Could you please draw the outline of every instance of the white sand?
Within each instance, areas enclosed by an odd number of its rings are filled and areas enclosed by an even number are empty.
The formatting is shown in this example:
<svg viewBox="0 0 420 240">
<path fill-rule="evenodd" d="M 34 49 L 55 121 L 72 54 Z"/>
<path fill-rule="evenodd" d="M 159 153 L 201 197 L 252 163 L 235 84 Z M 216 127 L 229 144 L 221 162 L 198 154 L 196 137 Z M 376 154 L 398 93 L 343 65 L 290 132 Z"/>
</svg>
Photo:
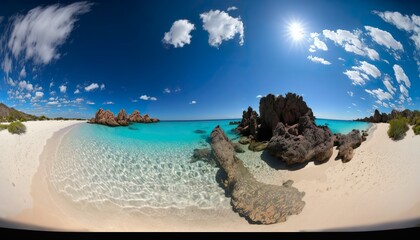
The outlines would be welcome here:
<svg viewBox="0 0 420 240">
<path fill-rule="evenodd" d="M 39 164 L 39 157 L 43 150 L 47 140 L 52 137 L 54 132 L 69 126 L 79 123 L 84 121 L 31 121 L 23 123 L 27 129 L 27 133 L 20 135 L 11 134 L 6 130 L 0 131 L 0 217 L 7 217 L 18 213 L 27 208 L 32 207 L 31 186 L 32 178 L 37 171 Z"/>
<path fill-rule="evenodd" d="M 289 217 L 286 222 L 270 225 L 252 225 L 232 211 L 228 212 L 218 218 L 203 218 L 203 220 L 188 220 L 173 216 L 161 218 L 129 215 L 123 212 L 89 212 L 77 210 L 71 205 L 51 196 L 55 194 L 49 192 L 45 176 L 45 161 L 51 161 L 51 155 L 59 140 L 50 139 L 42 155 L 41 164 L 31 186 L 35 203 L 33 208 L 25 210 L 17 217 L 11 219 L 30 224 L 38 224 L 55 229 L 103 231 L 295 231 L 318 230 L 369 230 L 408 227 L 420 224 L 420 136 L 415 136 L 410 128 L 405 139 L 395 142 L 387 137 L 388 124 L 376 124 L 376 129 L 356 151 L 354 158 L 349 163 L 334 160 L 338 150 L 334 150 L 334 155 L 327 163 L 320 165 L 308 164 L 301 169 L 293 171 L 282 168 L 277 170 L 269 166 L 266 162 L 273 166 L 282 167 L 278 160 L 274 159 L 267 154 L 262 157 L 267 160 L 261 161 L 261 153 L 246 152 L 238 155 L 251 170 L 259 181 L 274 184 L 280 184 L 289 179 L 295 180 L 294 186 L 306 193 L 304 200 L 306 204 L 301 214 Z M 30 199 L 27 190 L 28 185 L 15 185 L 19 190 L 8 190 L 8 195 L 2 195 L 1 203 L 22 206 L 13 202 L 23 198 Z M 16 144 L 0 150 L 7 152 L 8 156 L 19 156 L 26 160 L 27 148 L 19 146 L 18 150 L 12 149 Z M 11 179 L 21 179 L 16 171 L 5 173 Z M 0 140 L 4 139 L 4 133 L 0 133 Z"/>
</svg>

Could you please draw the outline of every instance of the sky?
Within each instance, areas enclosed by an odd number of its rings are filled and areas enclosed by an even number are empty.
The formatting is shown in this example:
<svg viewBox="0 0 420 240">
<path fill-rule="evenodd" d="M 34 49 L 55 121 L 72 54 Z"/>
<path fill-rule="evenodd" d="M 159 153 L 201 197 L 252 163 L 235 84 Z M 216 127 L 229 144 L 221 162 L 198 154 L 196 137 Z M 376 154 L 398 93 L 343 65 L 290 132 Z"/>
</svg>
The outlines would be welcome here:
<svg viewBox="0 0 420 240">
<path fill-rule="evenodd" d="M 258 1 L 234 0 L 188 0 L 123 1 L 63 1 L 5 0 L 0 2 L 0 102 L 25 112 L 37 115 L 91 118 L 99 108 L 109 109 L 116 114 L 122 107 L 129 113 L 136 109 L 162 120 L 186 120 L 239 118 L 248 106 L 258 109 L 260 97 L 270 93 L 277 95 L 292 92 L 302 95 L 317 118 L 352 119 L 369 116 L 377 109 L 382 112 L 389 112 L 393 109 L 420 109 L 420 5 L 410 1 L 300 1 L 262 0 Z"/>
</svg>

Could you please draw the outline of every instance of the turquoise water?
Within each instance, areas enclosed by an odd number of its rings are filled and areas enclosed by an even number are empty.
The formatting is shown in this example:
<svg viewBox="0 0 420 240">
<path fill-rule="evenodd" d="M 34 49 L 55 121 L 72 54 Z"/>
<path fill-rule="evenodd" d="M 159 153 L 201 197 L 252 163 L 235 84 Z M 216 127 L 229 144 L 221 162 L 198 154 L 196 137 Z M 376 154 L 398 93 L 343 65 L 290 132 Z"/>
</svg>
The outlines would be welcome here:
<svg viewBox="0 0 420 240">
<path fill-rule="evenodd" d="M 57 150 L 55 160 L 49 167 L 49 176 L 53 186 L 61 196 L 84 207 L 88 206 L 100 209 L 105 209 L 111 205 L 121 209 L 137 211 L 151 215 L 164 215 L 167 209 L 187 209 L 192 208 L 212 210 L 221 209 L 230 209 L 230 199 L 225 196 L 224 191 L 216 181 L 216 175 L 219 169 L 207 163 L 200 161 L 192 163 L 191 158 L 194 149 L 209 147 L 209 135 L 215 126 L 220 125 L 231 139 L 235 140 L 239 137 L 232 132 L 236 125 L 229 125 L 230 120 L 210 121 L 161 122 L 153 124 L 133 124 L 128 127 L 121 127 L 113 128 L 100 125 L 83 124 L 70 130 L 63 138 Z M 318 124 L 328 123 L 334 132 L 345 132 L 354 128 L 365 128 L 369 126 L 364 123 L 317 119 Z"/>
<path fill-rule="evenodd" d="M 317 119 L 316 118 L 315 123 L 320 126 L 327 126 L 330 128 L 333 133 L 339 133 L 346 134 L 353 130 L 353 129 L 362 130 L 366 130 L 370 127 L 370 123 L 356 121 L 338 120 L 321 119 Z"/>
</svg>

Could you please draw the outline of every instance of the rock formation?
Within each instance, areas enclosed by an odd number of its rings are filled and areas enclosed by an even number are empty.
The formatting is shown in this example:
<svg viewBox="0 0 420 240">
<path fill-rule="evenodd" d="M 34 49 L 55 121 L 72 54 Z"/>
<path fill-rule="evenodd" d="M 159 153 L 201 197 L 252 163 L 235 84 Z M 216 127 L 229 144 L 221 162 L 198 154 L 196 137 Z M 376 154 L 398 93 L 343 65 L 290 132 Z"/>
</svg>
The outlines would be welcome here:
<svg viewBox="0 0 420 240">
<path fill-rule="evenodd" d="M 333 153 L 334 142 L 332 133 L 328 127 L 323 126 L 319 127 L 315 125 L 310 111 L 310 113 L 299 118 L 299 123 L 292 126 L 287 127 L 281 122 L 278 123 L 274 131 L 274 135 L 268 143 L 267 148 L 270 153 L 275 156 L 288 165 L 310 161 L 325 162 L 329 160 Z"/>
<path fill-rule="evenodd" d="M 300 192 L 295 188 L 291 186 L 293 182 L 289 180 L 281 186 L 275 185 L 265 184 L 257 181 L 254 177 L 243 164 L 241 160 L 235 156 L 234 150 L 227 137 L 221 128 L 218 126 L 211 132 L 211 145 L 213 154 L 216 160 L 227 175 L 225 182 L 225 186 L 231 197 L 231 202 L 233 209 L 252 223 L 269 224 L 286 221 L 287 216 L 300 213 L 306 203 L 302 200 L 305 192 Z"/>
<path fill-rule="evenodd" d="M 363 140 L 363 137 L 359 130 L 352 130 L 351 132 L 345 135 L 341 134 L 336 134 L 335 136 L 334 145 L 338 147 L 336 148 L 340 151 L 339 152 L 337 156 L 336 159 L 341 159 L 343 163 L 348 162 L 352 159 L 352 158 L 354 154 L 353 148 L 354 149 L 360 146 Z"/>
<path fill-rule="evenodd" d="M 396 110 L 392 110 L 390 114 L 382 113 L 382 114 L 376 109 L 373 116 L 363 118 L 359 119 L 356 119 L 356 121 L 370 122 L 373 123 L 386 123 L 393 119 L 397 119 L 398 117 L 402 117 L 407 118 L 411 123 L 416 117 L 420 117 L 420 112 L 416 110 L 412 111 L 408 109 L 401 111 Z"/>
<path fill-rule="evenodd" d="M 160 122 L 158 121 L 160 120 L 155 118 L 151 118 L 146 114 L 144 118 L 141 116 L 139 111 L 135 110 L 128 118 L 125 109 L 121 109 L 116 118 L 113 113 L 109 110 L 104 111 L 101 107 L 96 113 L 94 118 L 90 119 L 87 123 L 100 124 L 114 127 L 117 126 L 128 126 L 130 122 L 147 123 Z M 147 122 L 145 120 L 146 115 L 147 117 Z"/>
</svg>

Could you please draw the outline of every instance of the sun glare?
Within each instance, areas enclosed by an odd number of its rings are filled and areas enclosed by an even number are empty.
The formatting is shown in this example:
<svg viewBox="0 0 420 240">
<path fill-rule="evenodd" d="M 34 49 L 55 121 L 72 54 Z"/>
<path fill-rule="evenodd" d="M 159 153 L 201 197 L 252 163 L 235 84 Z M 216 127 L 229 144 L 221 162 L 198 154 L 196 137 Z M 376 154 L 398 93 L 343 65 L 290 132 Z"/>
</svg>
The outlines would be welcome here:
<svg viewBox="0 0 420 240">
<path fill-rule="evenodd" d="M 290 36 L 291 36 L 294 41 L 299 41 L 303 38 L 305 34 L 304 30 L 302 26 L 299 22 L 292 22 L 289 26 L 288 28 Z"/>
</svg>

